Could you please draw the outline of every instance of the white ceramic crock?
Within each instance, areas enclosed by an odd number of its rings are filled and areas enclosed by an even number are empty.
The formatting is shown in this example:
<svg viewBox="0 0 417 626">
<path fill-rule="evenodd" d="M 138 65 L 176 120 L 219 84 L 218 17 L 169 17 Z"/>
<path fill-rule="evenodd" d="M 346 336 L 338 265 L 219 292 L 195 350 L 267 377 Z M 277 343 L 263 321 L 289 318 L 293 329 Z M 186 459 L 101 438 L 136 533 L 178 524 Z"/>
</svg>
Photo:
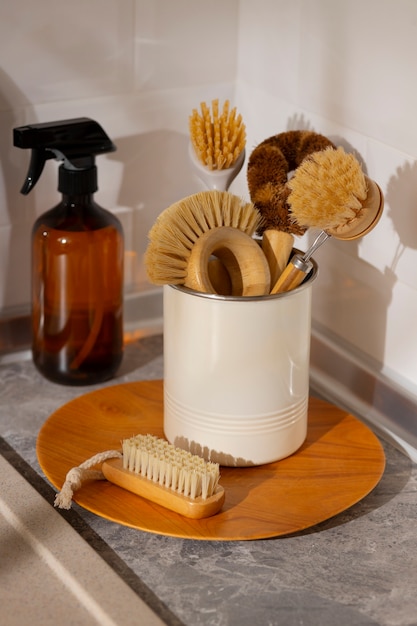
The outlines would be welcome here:
<svg viewBox="0 0 417 626">
<path fill-rule="evenodd" d="M 227 466 L 261 465 L 279 460 L 292 454 L 303 444 L 307 431 L 312 284 L 317 274 L 317 267 L 315 263 L 313 270 L 302 285 L 290 292 L 271 296 L 237 298 L 204 294 L 174 286 L 164 286 L 164 430 L 166 438 L 175 445 Z"/>
</svg>

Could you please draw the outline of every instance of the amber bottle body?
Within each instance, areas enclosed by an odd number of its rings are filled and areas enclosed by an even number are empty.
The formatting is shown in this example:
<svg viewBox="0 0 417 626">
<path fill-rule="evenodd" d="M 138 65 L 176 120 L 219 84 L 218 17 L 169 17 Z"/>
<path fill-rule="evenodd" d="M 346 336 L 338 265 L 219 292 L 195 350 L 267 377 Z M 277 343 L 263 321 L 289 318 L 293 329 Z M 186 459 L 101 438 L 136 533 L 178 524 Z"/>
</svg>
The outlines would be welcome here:
<svg viewBox="0 0 417 626">
<path fill-rule="evenodd" d="M 61 203 L 35 221 L 32 233 L 32 329 L 33 333 L 32 350 L 34 363 L 40 372 L 48 379 L 58 383 L 70 385 L 85 385 L 98 383 L 113 377 L 122 361 L 123 347 L 123 237 L 121 224 L 115 216 L 95 203 L 90 194 L 71 196 L 64 195 Z"/>
</svg>

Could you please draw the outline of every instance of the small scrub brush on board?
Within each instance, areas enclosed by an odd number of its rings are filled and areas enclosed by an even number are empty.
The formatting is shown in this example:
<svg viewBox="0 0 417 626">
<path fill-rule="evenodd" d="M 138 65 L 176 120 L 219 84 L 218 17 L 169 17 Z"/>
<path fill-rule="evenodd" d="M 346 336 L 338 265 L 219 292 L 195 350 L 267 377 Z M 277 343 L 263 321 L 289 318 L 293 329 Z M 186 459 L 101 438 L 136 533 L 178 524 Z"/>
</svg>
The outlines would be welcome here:
<svg viewBox="0 0 417 626">
<path fill-rule="evenodd" d="M 224 489 L 219 483 L 220 476 L 219 465 L 176 447 L 165 440 L 149 434 L 141 434 L 122 441 L 122 451 L 111 450 L 99 453 L 78 466 L 69 471 L 61 491 L 55 497 L 55 507 L 69 509 L 74 492 L 82 486 L 83 481 L 104 478 L 122 488 L 155 503 L 189 518 L 200 519 L 214 515 L 221 509 L 225 499 Z M 90 469 L 98 465 L 102 466 L 100 470 Z"/>
<path fill-rule="evenodd" d="M 270 288 L 270 271 L 264 254 L 252 236 L 261 223 L 262 217 L 253 205 L 228 192 L 210 190 L 189 196 L 165 209 L 157 219 L 149 233 L 149 242 L 145 257 L 145 264 L 149 280 L 157 285 L 172 284 L 183 285 L 191 289 L 206 293 L 217 293 L 210 279 L 208 266 L 212 256 L 219 258 L 230 276 L 231 288 L 231 296 L 251 296 L 266 295 Z"/>
<path fill-rule="evenodd" d="M 229 187 L 243 166 L 245 157 L 246 129 L 241 115 L 237 113 L 236 107 L 230 109 L 230 100 L 225 100 L 221 112 L 219 106 L 219 99 L 214 99 L 211 104 L 211 109 L 204 101 L 200 105 L 201 112 L 194 108 L 189 118 L 189 127 L 190 141 L 189 152 L 190 160 L 195 172 L 208 189 L 217 189 L 221 191 L 227 191 Z"/>
<path fill-rule="evenodd" d="M 358 161 L 352 154 L 348 154 L 341 148 L 336 149 L 330 148 L 311 155 L 304 160 L 288 184 L 291 190 L 288 200 L 293 218 L 303 228 L 319 228 L 321 232 L 305 255 L 295 255 L 271 290 L 273 294 L 291 290 L 299 285 L 311 268 L 310 257 L 331 236 L 343 240 L 353 240 L 364 236 L 374 228 L 382 215 L 384 200 L 382 192 L 374 181 L 365 176 Z"/>
</svg>

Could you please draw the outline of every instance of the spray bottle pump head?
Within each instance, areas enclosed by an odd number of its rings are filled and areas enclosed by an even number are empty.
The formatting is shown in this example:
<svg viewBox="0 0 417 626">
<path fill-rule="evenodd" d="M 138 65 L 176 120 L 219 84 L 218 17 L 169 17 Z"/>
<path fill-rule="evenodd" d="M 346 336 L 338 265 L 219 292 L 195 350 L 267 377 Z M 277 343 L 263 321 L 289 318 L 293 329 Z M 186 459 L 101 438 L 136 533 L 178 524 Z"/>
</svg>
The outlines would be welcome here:
<svg viewBox="0 0 417 626">
<path fill-rule="evenodd" d="M 36 184 L 42 173 L 46 160 L 53 159 L 63 162 L 59 169 L 59 179 L 58 190 L 64 194 L 73 195 L 93 193 L 97 190 L 97 172 L 95 164 L 95 156 L 102 154 L 115 151 L 115 146 L 99 124 L 90 118 L 76 118 L 60 121 L 30 125 L 14 128 L 13 132 L 14 146 L 24 149 L 32 149 L 29 169 L 21 193 L 28 194 Z"/>
</svg>

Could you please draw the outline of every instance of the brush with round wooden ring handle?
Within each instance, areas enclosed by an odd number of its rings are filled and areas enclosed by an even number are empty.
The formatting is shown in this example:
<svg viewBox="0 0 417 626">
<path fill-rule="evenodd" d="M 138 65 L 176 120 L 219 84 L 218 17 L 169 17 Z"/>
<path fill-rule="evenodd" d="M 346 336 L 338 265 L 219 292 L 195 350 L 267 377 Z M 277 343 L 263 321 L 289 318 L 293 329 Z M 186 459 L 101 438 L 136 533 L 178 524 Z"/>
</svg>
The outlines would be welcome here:
<svg viewBox="0 0 417 626">
<path fill-rule="evenodd" d="M 269 266 L 265 257 L 255 240 L 238 229 L 230 227 L 219 227 L 206 232 L 196 242 L 191 251 L 187 269 L 187 275 L 184 285 L 194 290 L 208 293 L 212 292 L 214 287 L 210 270 L 211 258 L 213 254 L 220 260 L 230 278 L 231 290 L 230 295 L 234 296 L 238 295 L 245 296 L 265 295 L 269 292 L 270 278 Z"/>
<path fill-rule="evenodd" d="M 299 224 L 307 228 L 320 228 L 321 232 L 305 254 L 298 254 L 293 257 L 271 290 L 271 295 L 291 290 L 300 285 L 312 267 L 310 259 L 314 252 L 331 236 L 341 240 L 352 240 L 363 237 L 375 227 L 382 214 L 384 203 L 383 194 L 377 183 L 365 176 L 358 161 L 352 154 L 346 154 L 342 148 L 330 149 L 315 153 L 308 157 L 297 170 L 289 184 L 291 191 L 288 199 L 293 217 Z"/>
<path fill-rule="evenodd" d="M 163 211 L 149 232 L 149 243 L 145 256 L 145 264 L 149 280 L 155 284 L 180 284 L 194 290 L 207 293 L 218 293 L 211 282 L 208 266 L 211 254 L 215 254 L 226 268 L 231 282 L 231 296 L 256 296 L 268 294 L 270 289 L 270 272 L 264 253 L 252 237 L 263 219 L 253 205 L 228 192 L 212 190 L 192 195 L 172 205 Z"/>
</svg>

